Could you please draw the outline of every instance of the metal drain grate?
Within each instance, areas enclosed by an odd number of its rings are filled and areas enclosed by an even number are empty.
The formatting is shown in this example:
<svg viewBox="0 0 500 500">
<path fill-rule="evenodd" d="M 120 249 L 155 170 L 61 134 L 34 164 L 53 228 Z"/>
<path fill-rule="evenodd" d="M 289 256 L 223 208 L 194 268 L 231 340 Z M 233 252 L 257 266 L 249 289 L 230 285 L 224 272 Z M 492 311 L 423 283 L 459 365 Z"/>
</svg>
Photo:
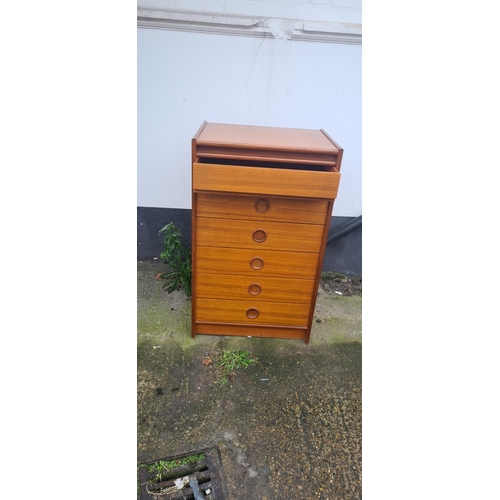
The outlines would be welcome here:
<svg viewBox="0 0 500 500">
<path fill-rule="evenodd" d="M 224 491 L 220 473 L 221 458 L 219 449 L 215 447 L 144 463 L 139 465 L 140 500 L 217 500 L 225 500 Z M 205 458 L 188 463 L 162 473 L 159 480 L 156 472 L 148 472 L 148 467 L 161 461 L 170 462 L 185 459 L 190 456 L 204 454 Z"/>
</svg>

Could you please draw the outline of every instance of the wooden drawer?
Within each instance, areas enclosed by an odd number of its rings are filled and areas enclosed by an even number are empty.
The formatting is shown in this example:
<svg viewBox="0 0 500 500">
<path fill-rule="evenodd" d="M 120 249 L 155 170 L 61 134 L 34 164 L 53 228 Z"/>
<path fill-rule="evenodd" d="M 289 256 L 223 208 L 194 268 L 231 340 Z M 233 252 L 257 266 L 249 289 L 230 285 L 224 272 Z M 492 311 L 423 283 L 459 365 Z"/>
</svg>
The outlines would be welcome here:
<svg viewBox="0 0 500 500">
<path fill-rule="evenodd" d="M 260 250 L 197 246 L 196 251 L 196 268 L 198 273 L 216 273 L 258 276 L 285 277 L 301 279 L 310 279 L 315 276 L 319 254 L 298 252 L 287 252 L 259 249 Z"/>
<path fill-rule="evenodd" d="M 223 300 L 202 298 L 198 297 L 196 306 L 197 308 L 197 321 L 204 322 L 274 325 L 293 326 L 307 326 L 307 322 L 310 308 L 310 304 L 285 303 L 271 302 L 236 300 Z"/>
<path fill-rule="evenodd" d="M 229 323 L 225 323 L 201 322 L 195 321 L 193 327 L 193 331 L 196 334 L 223 335 L 232 336 L 266 337 L 276 338 L 299 339 L 306 340 L 307 332 L 307 327 L 303 327 L 276 325 L 254 325 Z"/>
<path fill-rule="evenodd" d="M 230 219 L 221 219 L 197 217 L 197 244 L 207 246 L 216 246 L 223 247 L 283 250 L 319 253 L 323 234 L 323 225 L 300 224 L 265 221 L 241 221 Z"/>
<path fill-rule="evenodd" d="M 201 217 L 208 217 L 238 219 L 264 220 L 316 224 L 324 224 L 328 205 L 327 201 L 311 199 L 266 197 L 256 196 L 245 196 L 217 194 L 200 192 L 197 196 L 197 215 Z"/>
<path fill-rule="evenodd" d="M 314 280 L 304 280 L 284 278 L 242 276 L 234 275 L 198 273 L 196 277 L 196 297 L 242 300 L 258 299 L 260 301 L 267 301 L 297 303 L 310 303 L 314 288 Z"/>
<path fill-rule="evenodd" d="M 194 192 L 203 191 L 213 191 L 227 193 L 268 195 L 325 199 L 334 199 L 337 195 L 340 178 L 340 172 L 298 170 L 283 168 L 283 169 L 228 165 L 206 164 L 195 161 L 193 165 L 193 188 Z"/>
</svg>

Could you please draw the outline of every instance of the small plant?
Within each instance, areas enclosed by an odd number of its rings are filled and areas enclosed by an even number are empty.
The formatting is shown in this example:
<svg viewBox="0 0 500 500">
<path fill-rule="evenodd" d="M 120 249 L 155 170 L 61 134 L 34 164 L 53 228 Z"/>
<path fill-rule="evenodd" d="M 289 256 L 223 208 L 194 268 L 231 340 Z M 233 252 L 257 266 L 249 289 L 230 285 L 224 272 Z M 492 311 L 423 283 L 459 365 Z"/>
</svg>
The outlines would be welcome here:
<svg viewBox="0 0 500 500">
<path fill-rule="evenodd" d="M 199 454 L 195 454 L 182 458 L 175 459 L 171 460 L 161 460 L 152 464 L 146 466 L 146 470 L 150 473 L 156 473 L 156 476 L 150 477 L 150 482 L 161 482 L 166 474 L 177 468 L 181 466 L 193 464 L 207 457 L 205 453 L 201 453 Z"/>
<path fill-rule="evenodd" d="M 191 252 L 191 248 L 184 248 L 181 242 L 182 235 L 179 229 L 171 222 L 162 228 L 158 234 L 162 236 L 165 250 L 159 255 L 164 263 L 169 265 L 170 269 L 167 273 L 159 274 L 157 278 L 165 280 L 163 287 L 169 294 L 175 290 L 182 289 L 188 297 L 191 297 L 192 269 Z"/>
<path fill-rule="evenodd" d="M 151 498 L 164 498 L 167 494 L 169 499 L 171 495 L 177 493 L 189 484 L 189 476 L 208 469 L 207 466 L 203 461 L 207 454 L 203 453 L 195 454 L 170 460 L 160 460 L 151 464 L 138 466 L 138 491 L 139 493 L 143 485 L 146 492 Z M 146 481 L 140 484 L 141 471 L 145 470 L 149 473 Z M 171 485 L 173 479 L 174 486 Z"/>
<path fill-rule="evenodd" d="M 332 281 L 339 282 L 347 282 L 347 279 L 345 275 L 341 274 L 342 273 L 327 271 L 329 272 L 322 272 L 321 277 L 322 280 Z"/>
<path fill-rule="evenodd" d="M 245 350 L 241 350 L 228 351 L 224 351 L 220 360 L 217 362 L 217 366 L 221 369 L 222 374 L 218 382 L 221 386 L 227 383 L 229 378 L 234 378 L 235 374 L 235 370 L 247 367 L 253 363 L 257 362 L 256 358 L 253 358 L 250 352 Z"/>
</svg>

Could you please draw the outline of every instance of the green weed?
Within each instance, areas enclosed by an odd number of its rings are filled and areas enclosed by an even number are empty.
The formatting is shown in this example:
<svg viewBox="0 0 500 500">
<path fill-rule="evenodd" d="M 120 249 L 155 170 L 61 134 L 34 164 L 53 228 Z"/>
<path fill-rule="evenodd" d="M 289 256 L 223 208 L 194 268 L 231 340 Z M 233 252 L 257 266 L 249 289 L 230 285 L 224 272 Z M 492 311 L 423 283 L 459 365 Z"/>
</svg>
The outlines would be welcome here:
<svg viewBox="0 0 500 500">
<path fill-rule="evenodd" d="M 235 374 L 235 371 L 241 368 L 246 368 L 257 361 L 255 357 L 254 359 L 249 351 L 238 349 L 240 350 L 226 351 L 223 352 L 220 360 L 215 364 L 221 369 L 221 375 L 217 383 L 220 385 L 225 385 L 230 378 L 234 378 Z"/>
<path fill-rule="evenodd" d="M 179 229 L 171 222 L 165 226 L 159 231 L 159 235 L 163 237 L 164 250 L 160 255 L 164 263 L 169 265 L 170 269 L 167 273 L 159 274 L 157 278 L 165 280 L 163 288 L 169 293 L 179 289 L 183 290 L 187 297 L 191 297 L 192 289 L 192 268 L 191 249 L 183 247 L 181 241 L 183 237 Z"/>
<path fill-rule="evenodd" d="M 346 282 L 347 280 L 346 276 L 342 274 L 341 273 L 328 271 L 329 272 L 322 272 L 321 277 L 322 280 L 325 280 L 339 282 Z"/>
<path fill-rule="evenodd" d="M 152 482 L 161 482 L 166 474 L 177 468 L 181 466 L 193 464 L 207 457 L 205 453 L 201 453 L 199 454 L 194 454 L 186 457 L 170 460 L 161 460 L 152 464 L 146 465 L 146 470 L 150 473 L 156 473 L 156 475 L 149 480 Z"/>
</svg>

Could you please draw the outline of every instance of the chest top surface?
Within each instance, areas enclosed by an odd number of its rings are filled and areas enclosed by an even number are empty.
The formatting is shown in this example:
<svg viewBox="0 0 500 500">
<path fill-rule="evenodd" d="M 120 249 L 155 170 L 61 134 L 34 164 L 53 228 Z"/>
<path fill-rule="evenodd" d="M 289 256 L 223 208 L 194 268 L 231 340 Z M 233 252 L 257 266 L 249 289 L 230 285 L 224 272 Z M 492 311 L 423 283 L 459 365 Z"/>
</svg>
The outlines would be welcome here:
<svg viewBox="0 0 500 500">
<path fill-rule="evenodd" d="M 339 150 L 326 134 L 320 130 L 241 125 L 210 123 L 206 123 L 195 140 L 199 146 L 213 146 L 250 149 L 262 149 L 278 151 L 312 151 L 320 153 L 338 154 Z"/>
</svg>

